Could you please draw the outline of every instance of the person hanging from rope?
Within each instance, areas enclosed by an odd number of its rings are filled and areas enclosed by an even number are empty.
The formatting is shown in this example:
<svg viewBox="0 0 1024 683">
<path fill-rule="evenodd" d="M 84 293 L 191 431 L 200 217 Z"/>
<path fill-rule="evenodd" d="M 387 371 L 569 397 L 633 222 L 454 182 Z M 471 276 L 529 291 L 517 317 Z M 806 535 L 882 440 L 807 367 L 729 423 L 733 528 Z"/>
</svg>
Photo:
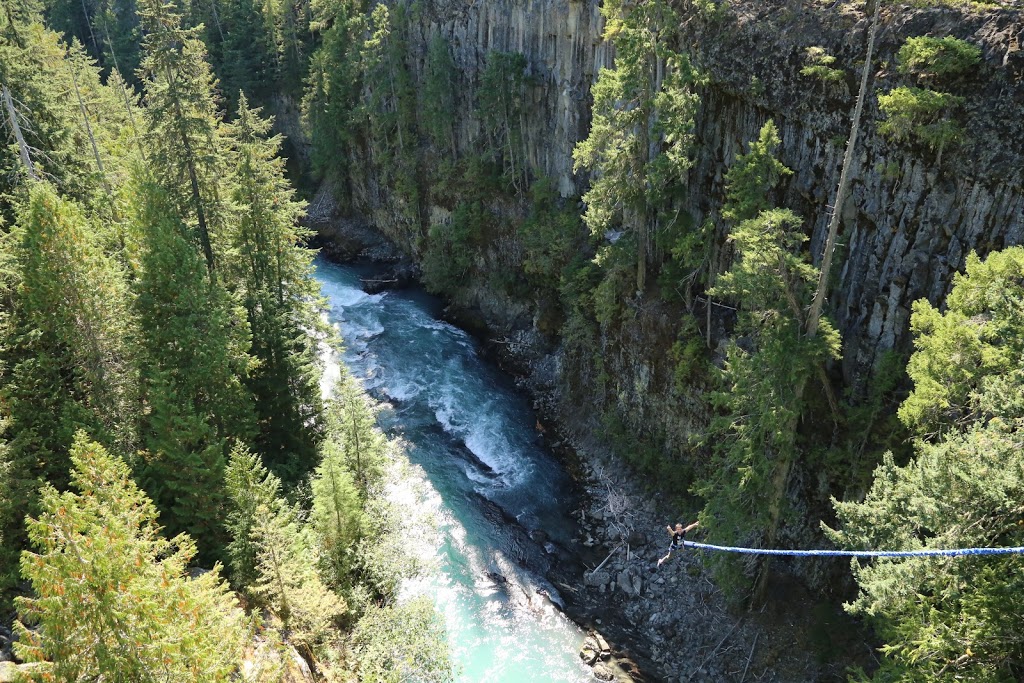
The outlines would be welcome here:
<svg viewBox="0 0 1024 683">
<path fill-rule="evenodd" d="M 684 528 L 681 523 L 676 523 L 674 530 L 671 526 L 666 526 L 667 531 L 672 537 L 671 545 L 668 552 L 665 556 L 658 560 L 657 565 L 659 567 L 670 558 L 674 551 L 684 548 L 685 544 L 685 534 L 698 526 L 699 522 L 695 521 Z"/>
</svg>

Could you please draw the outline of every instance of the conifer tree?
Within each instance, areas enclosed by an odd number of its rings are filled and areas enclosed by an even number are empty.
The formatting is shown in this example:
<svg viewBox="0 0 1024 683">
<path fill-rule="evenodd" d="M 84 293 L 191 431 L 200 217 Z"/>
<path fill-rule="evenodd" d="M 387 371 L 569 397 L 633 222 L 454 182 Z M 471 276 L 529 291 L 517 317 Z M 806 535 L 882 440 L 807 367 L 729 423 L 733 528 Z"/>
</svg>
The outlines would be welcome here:
<svg viewBox="0 0 1024 683">
<path fill-rule="evenodd" d="M 601 10 L 606 19 L 605 38 L 615 44 L 615 67 L 602 69 L 592 90 L 594 102 L 590 135 L 574 149 L 575 169 L 592 171 L 591 186 L 583 198 L 587 208 L 583 219 L 593 233 L 599 235 L 622 226 L 631 236 L 636 254 L 636 291 L 644 292 L 654 233 L 665 220 L 659 215 L 670 203 L 669 187 L 683 183 L 691 163 L 693 119 L 698 99 L 693 91 L 700 78 L 687 55 L 670 49 L 668 37 L 661 32 L 675 22 L 673 9 L 660 0 L 629 7 L 618 1 L 604 3 Z M 664 78 L 658 78 L 664 63 Z"/>
<path fill-rule="evenodd" d="M 281 510 L 280 480 L 263 465 L 260 457 L 241 445 L 236 445 L 231 454 L 225 474 L 225 487 L 228 503 L 224 522 L 231 539 L 227 547 L 227 553 L 232 579 L 235 585 L 242 588 L 254 585 L 259 576 L 257 555 L 258 550 L 253 537 L 257 512 L 262 510 L 275 517 Z"/>
<path fill-rule="evenodd" d="M 361 680 L 395 683 L 412 680 L 428 683 L 445 683 L 455 680 L 450 651 L 444 636 L 444 625 L 429 598 L 421 597 L 405 603 L 381 607 L 371 606 L 357 624 L 353 634 L 352 647 Z"/>
<path fill-rule="evenodd" d="M 712 395 L 712 403 L 721 411 L 712 424 L 716 460 L 695 488 L 706 500 L 704 514 L 719 541 L 773 547 L 785 516 L 785 500 L 791 472 L 802 451 L 797 432 L 800 418 L 809 411 L 804 387 L 826 359 L 838 357 L 841 340 L 826 319 L 812 338 L 804 335 L 805 312 L 813 297 L 819 272 L 808 262 L 801 246 L 807 239 L 802 230 L 803 219 L 787 209 L 771 209 L 768 193 L 789 170 L 773 157 L 779 141 L 774 124 L 768 121 L 746 155 L 739 156 L 729 173 L 723 216 L 739 221 L 728 238 L 735 248 L 732 267 L 720 277 L 710 294 L 734 300 L 740 309 L 736 332 L 747 343 L 730 342 L 720 390 Z M 722 580 L 736 588 L 746 583 L 739 565 L 728 557 L 716 561 Z M 759 593 L 767 576 L 766 564 L 761 567 Z"/>
<path fill-rule="evenodd" d="M 11 423 L 9 495 L 34 513 L 38 487 L 44 483 L 65 487 L 68 475 L 67 451 L 77 428 L 89 428 L 106 440 L 133 453 L 137 441 L 135 411 L 136 376 L 131 352 L 124 339 L 134 333 L 122 273 L 95 245 L 95 234 L 78 205 L 59 197 L 50 185 L 38 181 L 28 188 L 28 198 L 20 213 L 18 224 L 7 240 L 17 272 L 17 286 L 13 293 L 10 337 L 5 340 L 2 395 Z M 21 524 L 14 524 L 7 535 L 10 544 L 22 542 Z"/>
<path fill-rule="evenodd" d="M 196 249 L 190 232 L 180 220 L 168 192 L 143 178 L 137 182 L 135 223 L 141 254 L 136 304 L 141 329 L 146 330 L 141 345 L 141 390 L 146 410 L 142 417 L 141 436 L 146 452 L 141 472 L 143 484 L 165 516 L 166 526 L 174 532 L 187 531 L 195 537 L 205 555 L 220 548 L 222 536 L 221 516 L 223 473 L 229 439 L 247 440 L 253 433 L 253 409 L 251 395 L 242 384 L 250 361 L 247 352 L 250 341 L 244 319 L 222 287 L 208 278 L 203 258 Z"/>
<path fill-rule="evenodd" d="M 217 107 L 214 98 L 214 79 L 206 59 L 206 50 L 195 28 L 187 29 L 182 26 L 182 18 L 173 0 L 139 0 L 138 12 L 145 32 L 143 60 L 139 75 L 146 83 L 147 146 L 149 163 L 155 177 L 167 190 L 182 221 L 194 229 L 196 242 L 200 246 L 211 274 L 214 268 L 215 254 L 213 245 L 228 218 L 218 185 L 223 173 L 223 144 L 218 134 Z"/>
<path fill-rule="evenodd" d="M 337 588 L 347 587 L 351 583 L 355 557 L 356 545 L 363 533 L 362 501 L 351 471 L 345 465 L 344 450 L 332 440 L 322 446 L 322 459 L 314 474 L 311 484 L 313 499 L 311 521 L 322 556 L 326 571 L 322 572 L 331 586 Z"/>
<path fill-rule="evenodd" d="M 915 387 L 898 411 L 900 419 L 916 436 L 913 460 L 900 466 L 889 452 L 875 472 L 873 485 L 863 501 L 834 501 L 840 526 L 838 531 L 826 530 L 838 544 L 853 548 L 914 550 L 919 548 L 1012 547 L 1024 545 L 1024 357 L 1024 248 L 1012 247 L 982 259 L 973 254 L 968 257 L 965 274 L 957 274 L 943 312 L 922 299 L 914 303 L 911 321 L 915 350 L 907 369 Z M 852 567 L 861 592 L 846 609 L 869 616 L 886 642 L 878 680 L 950 681 L 955 680 L 999 681 L 1019 679 L 1024 671 L 1024 647 L 1020 617 L 1024 610 L 1020 556 L 978 558 L 887 560 Z"/>
<path fill-rule="evenodd" d="M 367 25 L 359 4 L 350 0 L 314 0 L 312 4 L 313 30 L 320 31 L 321 43 L 311 57 L 306 91 L 303 101 L 303 109 L 310 128 L 310 136 L 313 143 L 313 163 L 318 173 L 337 181 L 345 180 L 355 141 L 353 134 L 360 124 L 356 114 L 360 97 L 360 68 L 362 36 Z"/>
<path fill-rule="evenodd" d="M 233 172 L 232 198 L 238 208 L 231 231 L 230 271 L 246 311 L 252 338 L 251 354 L 257 362 L 248 379 L 258 413 L 259 437 L 254 445 L 274 469 L 293 478 L 306 474 L 314 461 L 322 422 L 318 351 L 312 334 L 323 326 L 317 309 L 318 289 L 311 276 L 312 252 L 301 244 L 311 234 L 296 224 L 305 209 L 303 203 L 295 201 L 294 192 L 284 175 L 284 160 L 275 156 L 280 146 L 280 137 L 266 139 L 271 122 L 260 118 L 258 110 L 250 109 L 244 95 L 240 96 L 238 117 L 231 127 Z"/>
<path fill-rule="evenodd" d="M 132 481 L 126 464 L 80 433 L 71 451 L 72 483 L 77 492 L 60 493 L 50 485 L 43 488 L 40 516 L 28 520 L 30 537 L 37 552 L 24 551 L 21 572 L 32 584 L 34 597 L 19 598 L 19 639 L 15 646 L 18 656 L 28 662 L 44 662 L 41 672 L 46 681 L 229 681 L 237 668 L 250 633 L 250 624 L 219 575 L 219 567 L 190 580 L 186 570 L 196 551 L 193 542 L 184 534 L 169 540 L 161 537 L 154 506 Z"/>
<path fill-rule="evenodd" d="M 346 467 L 352 474 L 359 491 L 365 496 L 370 488 L 381 480 L 384 471 L 387 439 L 376 426 L 376 416 L 373 403 L 363 390 L 356 379 L 344 372 L 336 385 L 334 400 L 328 408 L 328 439 L 341 449 Z"/>
<path fill-rule="evenodd" d="M 282 622 L 293 643 L 312 649 L 324 643 L 329 637 L 332 629 L 346 613 L 347 608 L 343 600 L 329 590 L 321 580 L 316 567 L 316 550 L 309 531 L 299 523 L 295 509 L 282 503 L 277 513 L 262 505 L 257 508 L 252 529 L 252 540 L 256 548 L 258 577 L 251 589 Z"/>
</svg>

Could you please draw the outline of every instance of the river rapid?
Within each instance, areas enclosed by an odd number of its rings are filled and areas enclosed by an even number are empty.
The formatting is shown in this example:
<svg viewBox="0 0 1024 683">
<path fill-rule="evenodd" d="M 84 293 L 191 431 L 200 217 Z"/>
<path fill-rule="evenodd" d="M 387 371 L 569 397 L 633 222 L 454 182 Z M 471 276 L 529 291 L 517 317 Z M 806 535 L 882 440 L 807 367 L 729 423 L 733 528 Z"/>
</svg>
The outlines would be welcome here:
<svg viewBox="0 0 1024 683">
<path fill-rule="evenodd" d="M 409 460 L 425 473 L 417 503 L 428 507 L 440 524 L 436 542 L 416 550 L 432 558 L 434 570 L 403 588 L 404 595 L 426 594 L 432 598 L 444 619 L 460 682 L 593 681 L 593 674 L 577 655 L 585 634 L 559 611 L 560 593 L 545 577 L 561 562 L 570 561 L 575 525 L 569 513 L 578 506 L 577 493 L 559 461 L 537 441 L 536 418 L 526 400 L 507 377 L 482 358 L 477 343 L 463 331 L 439 319 L 440 302 L 415 288 L 369 295 L 362 290 L 359 266 L 335 264 L 319 257 L 315 274 L 329 303 L 328 317 L 341 333 L 345 348 L 338 358 L 375 398 L 388 404 L 378 420 L 387 434 L 405 440 Z"/>
</svg>

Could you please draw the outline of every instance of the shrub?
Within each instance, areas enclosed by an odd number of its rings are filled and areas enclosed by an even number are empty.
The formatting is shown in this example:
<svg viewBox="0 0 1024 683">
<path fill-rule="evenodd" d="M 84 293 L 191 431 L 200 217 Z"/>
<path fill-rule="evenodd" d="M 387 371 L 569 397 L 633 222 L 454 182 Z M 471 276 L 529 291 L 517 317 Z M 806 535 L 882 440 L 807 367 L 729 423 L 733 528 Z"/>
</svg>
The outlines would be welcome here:
<svg viewBox="0 0 1024 683">
<path fill-rule="evenodd" d="M 842 83 L 845 78 L 845 71 L 832 66 L 835 62 L 835 57 L 829 54 L 820 46 L 807 47 L 805 59 L 806 65 L 800 72 L 803 76 L 816 79 L 827 85 Z"/>
<path fill-rule="evenodd" d="M 879 125 L 879 131 L 894 140 L 903 142 L 915 139 L 934 149 L 941 149 L 959 140 L 963 134 L 959 124 L 949 118 L 955 108 L 963 104 L 964 99 L 954 95 L 921 88 L 899 87 L 886 94 L 878 95 L 879 107 L 887 119 Z"/>
<path fill-rule="evenodd" d="M 939 38 L 921 36 L 908 39 L 898 53 L 898 71 L 905 75 L 913 75 L 927 81 L 959 77 L 976 67 L 980 63 L 981 52 L 980 48 L 970 43 L 950 36 Z"/>
</svg>

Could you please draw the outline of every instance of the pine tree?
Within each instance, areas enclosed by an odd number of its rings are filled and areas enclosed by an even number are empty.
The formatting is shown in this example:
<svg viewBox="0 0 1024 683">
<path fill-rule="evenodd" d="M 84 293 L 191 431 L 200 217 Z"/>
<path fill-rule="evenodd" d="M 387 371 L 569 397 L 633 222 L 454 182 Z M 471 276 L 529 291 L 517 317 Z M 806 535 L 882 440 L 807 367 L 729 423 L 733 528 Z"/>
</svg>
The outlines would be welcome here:
<svg viewBox="0 0 1024 683">
<path fill-rule="evenodd" d="M 77 428 L 87 428 L 130 452 L 137 444 L 135 410 L 136 379 L 131 352 L 124 340 L 134 329 L 128 310 L 127 293 L 121 272 L 95 245 L 95 232 L 78 205 L 59 197 L 50 185 L 38 181 L 28 188 L 28 199 L 20 213 L 18 224 L 6 241 L 17 271 L 17 286 L 14 291 L 10 333 L 3 350 L 2 396 L 11 422 L 9 494 L 34 514 L 38 487 L 45 482 L 61 488 L 67 485 L 68 469 L 67 451 Z M 14 524 L 6 536 L 12 548 L 24 540 L 21 524 Z"/>
<path fill-rule="evenodd" d="M 322 582 L 316 568 L 316 552 L 309 531 L 300 525 L 296 511 L 282 502 L 277 512 L 264 505 L 259 505 L 255 512 L 251 538 L 256 550 L 258 577 L 251 589 L 282 622 L 284 629 L 288 630 L 291 642 L 312 650 L 323 644 L 330 636 L 333 627 L 348 611 L 343 600 L 329 590 Z"/>
<path fill-rule="evenodd" d="M 223 204 L 219 183 L 223 175 L 223 144 L 218 133 L 218 112 L 213 93 L 215 84 L 206 56 L 206 51 L 196 29 L 183 28 L 182 19 L 172 0 L 140 0 L 138 10 L 145 32 L 144 49 L 145 55 L 139 74 L 146 84 L 147 147 L 149 164 L 155 177 L 168 191 L 181 220 L 195 229 L 195 239 L 201 249 L 212 276 L 215 261 L 214 244 L 227 219 L 227 209 Z"/>
<path fill-rule="evenodd" d="M 349 373 L 344 373 L 335 386 L 335 398 L 328 407 L 328 439 L 342 451 L 346 469 L 352 473 L 359 491 L 365 496 L 370 488 L 382 480 L 386 459 L 387 439 L 376 426 L 375 406 L 356 380 Z"/>
<path fill-rule="evenodd" d="M 966 274 L 957 274 L 943 313 L 923 299 L 914 303 L 911 325 L 916 349 L 907 368 L 915 388 L 900 408 L 899 417 L 916 434 L 914 459 L 901 467 L 887 452 L 864 502 L 834 502 L 840 525 L 839 531 L 827 530 L 837 543 L 851 548 L 898 549 L 1024 546 L 1024 424 L 1021 420 L 1024 384 L 1024 248 L 1014 247 L 991 254 L 984 262 L 973 253 L 967 260 Z M 956 680 L 996 681 L 1017 680 L 1024 672 L 1024 640 L 1021 622 L 1024 561 L 1018 556 L 991 558 L 884 560 L 853 568 L 861 593 L 846 609 L 870 617 L 887 643 L 879 680 L 951 681 Z"/>
<path fill-rule="evenodd" d="M 262 509 L 274 516 L 280 512 L 280 480 L 263 465 L 260 457 L 241 445 L 236 445 L 231 454 L 225 474 L 225 487 L 228 503 L 224 522 L 231 539 L 226 549 L 231 571 L 231 577 L 235 586 L 242 588 L 254 585 L 259 576 L 257 559 L 258 549 L 253 538 L 257 512 Z"/>
<path fill-rule="evenodd" d="M 196 250 L 189 230 L 183 225 L 167 192 L 142 178 L 137 182 L 135 227 L 141 252 L 136 304 L 141 329 L 146 332 L 141 342 L 141 392 L 146 409 L 142 416 L 141 437 L 147 453 L 141 471 L 143 484 L 165 516 L 166 526 L 174 532 L 187 531 L 194 536 L 207 556 L 221 547 L 222 527 L 220 522 L 224 463 L 230 439 L 247 440 L 253 432 L 253 399 L 242 383 L 250 362 L 247 352 L 250 342 L 244 318 L 222 287 L 209 279 L 202 256 Z"/>
<path fill-rule="evenodd" d="M 17 655 L 27 662 L 44 662 L 43 677 L 51 681 L 229 681 L 239 665 L 244 645 L 250 636 L 250 624 L 219 575 L 219 567 L 190 580 L 186 571 L 196 549 L 187 535 L 168 540 L 160 536 L 155 507 L 132 481 L 127 465 L 79 433 L 71 452 L 73 492 L 60 493 L 51 486 L 44 487 L 39 517 L 28 521 L 31 540 L 38 552 L 23 552 L 22 573 L 32 584 L 34 597 L 18 598 Z"/>
<path fill-rule="evenodd" d="M 685 54 L 670 50 L 668 37 L 662 33 L 676 21 L 674 10 L 660 0 L 628 8 L 619 1 L 605 3 L 601 10 L 606 19 L 605 38 L 615 45 L 615 68 L 602 69 L 592 91 L 594 99 L 592 128 L 587 139 L 579 143 L 574 150 L 575 170 L 589 170 L 593 175 L 590 188 L 583 198 L 587 205 L 584 220 L 595 236 L 622 227 L 632 236 L 636 259 L 636 291 L 644 292 L 653 239 L 660 226 L 672 223 L 665 208 L 671 205 L 671 187 L 684 183 L 691 161 L 694 118 L 698 99 L 693 89 L 701 78 Z M 658 78 L 664 64 L 665 78 Z"/>
<path fill-rule="evenodd" d="M 306 91 L 303 101 L 304 114 L 309 124 L 314 166 L 319 174 L 336 181 L 345 180 L 356 141 L 352 133 L 360 127 L 357 113 L 360 96 L 360 66 L 362 37 L 367 24 L 359 5 L 351 0 L 320 0 L 312 2 L 313 30 L 320 31 L 321 43 L 311 57 Z"/>
<path fill-rule="evenodd" d="M 294 200 L 294 192 L 284 175 L 284 160 L 276 156 L 281 138 L 266 138 L 271 122 L 260 118 L 258 110 L 250 109 L 244 95 L 240 96 L 238 117 L 231 127 L 234 166 L 232 198 L 238 208 L 231 234 L 230 271 L 244 306 L 252 336 L 251 354 L 257 362 L 249 376 L 248 385 L 254 395 L 260 433 L 255 445 L 276 471 L 295 479 L 305 474 L 314 462 L 322 425 L 322 404 L 319 383 L 319 358 L 314 333 L 323 327 L 317 307 L 319 289 L 311 276 L 312 253 L 301 244 L 311 234 L 296 224 L 304 211 L 304 204 Z"/>
<path fill-rule="evenodd" d="M 801 418 L 810 411 L 804 388 L 826 360 L 839 357 L 840 337 L 826 319 L 814 337 L 804 335 L 805 313 L 814 294 L 819 271 L 808 263 L 801 246 L 807 239 L 802 230 L 803 220 L 789 209 L 771 209 L 768 193 L 789 170 L 773 157 L 779 141 L 774 124 L 768 121 L 746 155 L 739 156 L 729 173 L 723 216 L 739 221 L 730 234 L 735 260 L 710 293 L 736 302 L 740 310 L 736 333 L 745 343 L 732 342 L 728 347 L 726 365 L 720 376 L 721 388 L 710 397 L 720 412 L 711 425 L 716 460 L 695 488 L 706 500 L 704 515 L 716 521 L 709 526 L 721 541 L 773 547 L 785 517 L 786 500 L 792 468 L 799 461 L 803 446 L 796 433 Z M 727 557 L 717 562 L 722 580 L 736 587 L 746 584 L 742 567 Z M 766 585 L 767 563 L 761 566 L 758 592 Z"/>
<path fill-rule="evenodd" d="M 323 558 L 326 571 L 322 572 L 332 587 L 339 588 L 347 587 L 352 583 L 356 545 L 363 533 L 362 500 L 351 472 L 345 465 L 344 451 L 334 441 L 325 442 L 321 450 L 322 459 L 314 474 L 311 484 L 313 499 L 313 506 L 310 520 Z"/>
</svg>

